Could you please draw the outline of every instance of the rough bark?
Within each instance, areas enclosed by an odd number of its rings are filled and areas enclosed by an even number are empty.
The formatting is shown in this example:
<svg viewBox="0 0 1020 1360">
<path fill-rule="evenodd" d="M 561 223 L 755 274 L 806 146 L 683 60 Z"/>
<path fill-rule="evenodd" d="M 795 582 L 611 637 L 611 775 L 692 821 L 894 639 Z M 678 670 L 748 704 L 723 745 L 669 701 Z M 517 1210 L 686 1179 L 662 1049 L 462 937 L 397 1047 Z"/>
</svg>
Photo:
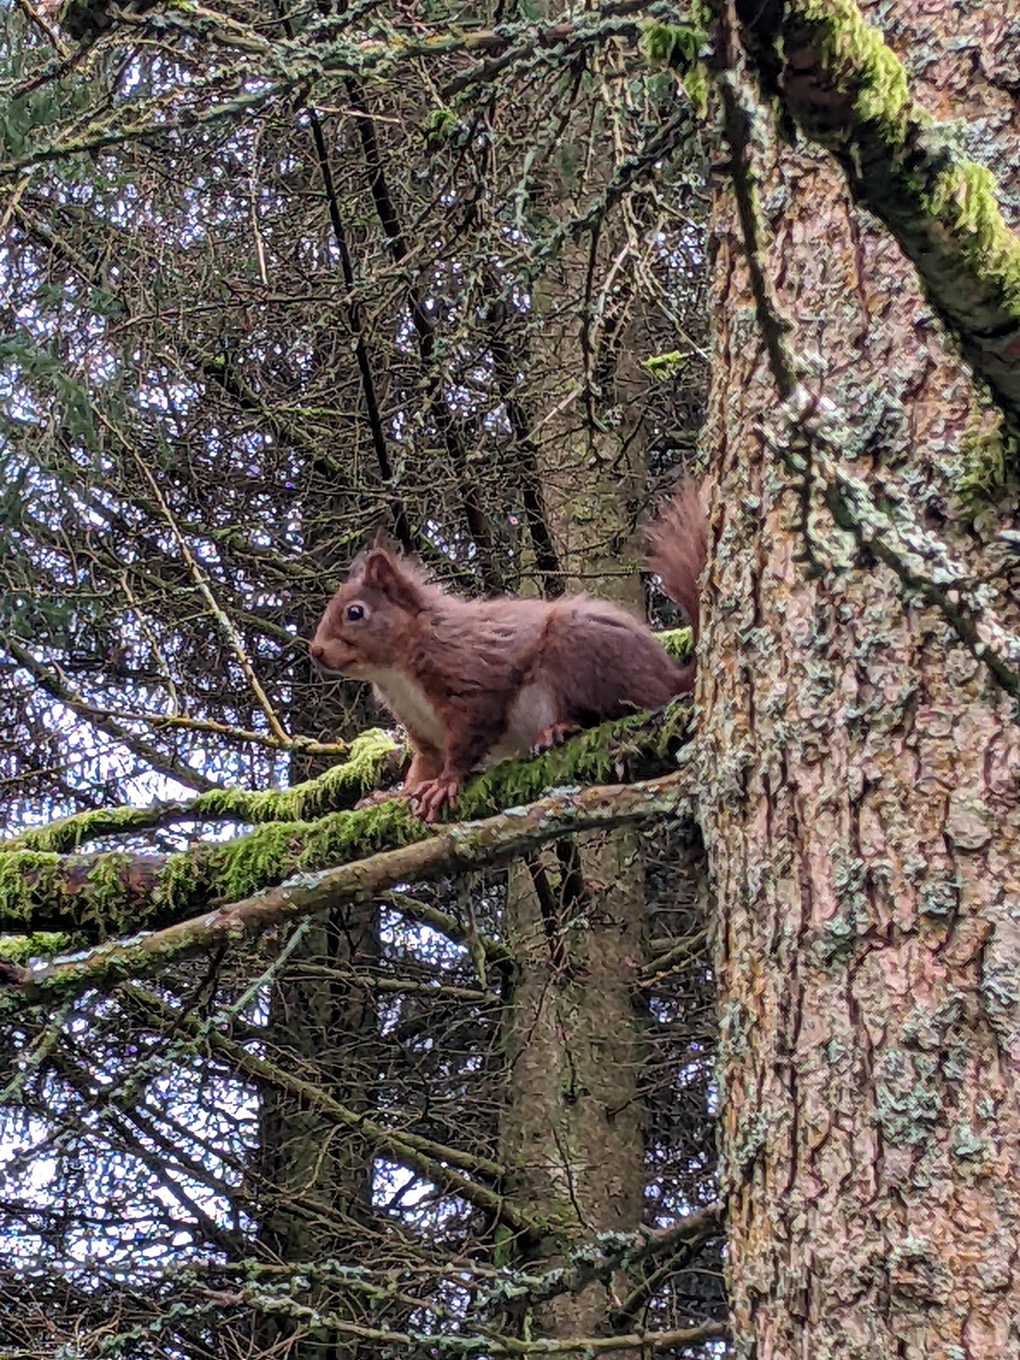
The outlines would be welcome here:
<svg viewBox="0 0 1020 1360">
<path fill-rule="evenodd" d="M 703 828 L 719 901 L 716 955 L 721 995 L 723 1189 L 728 1205 L 735 1354 L 765 1359 L 892 1356 L 986 1360 L 1018 1352 L 1020 1283 L 1014 1254 L 1020 1222 L 1020 1138 L 1017 1021 L 1020 739 L 1012 704 L 987 669 L 964 650 L 938 610 L 905 593 L 890 570 L 867 560 L 811 580 L 803 569 L 802 489 L 760 432 L 777 415 L 775 388 L 762 354 L 733 201 L 724 189 L 715 202 L 717 336 L 708 438 L 717 455 L 710 535 L 714 543 L 699 673 Z M 762 256 L 795 355 L 814 354 L 815 385 L 846 417 L 845 459 L 879 493 L 903 499 L 977 571 L 988 567 L 979 532 L 966 530 L 954 494 L 977 401 L 970 381 L 925 303 L 918 279 L 890 236 L 856 208 L 834 162 L 775 140 L 762 120 L 754 132 L 770 236 Z M 986 131 L 1008 128 L 1007 52 L 986 47 L 1005 8 L 901 3 L 870 13 L 897 37 L 903 58 L 938 52 L 911 72 L 912 88 L 933 114 L 983 112 Z M 914 51 L 904 37 L 923 25 L 925 44 Z M 999 601 L 1015 627 L 1017 605 Z"/>
</svg>

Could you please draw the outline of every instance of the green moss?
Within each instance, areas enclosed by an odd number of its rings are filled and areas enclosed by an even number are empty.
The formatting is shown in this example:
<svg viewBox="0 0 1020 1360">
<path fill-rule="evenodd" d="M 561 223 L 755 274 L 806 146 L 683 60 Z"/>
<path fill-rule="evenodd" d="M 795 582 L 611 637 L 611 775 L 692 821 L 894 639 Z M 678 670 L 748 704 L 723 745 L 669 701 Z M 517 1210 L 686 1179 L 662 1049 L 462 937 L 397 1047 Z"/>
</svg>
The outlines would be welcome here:
<svg viewBox="0 0 1020 1360">
<path fill-rule="evenodd" d="M 358 798 L 379 786 L 383 770 L 404 752 L 404 747 L 389 734 L 377 728 L 362 733 L 351 743 L 346 760 L 332 767 L 317 779 L 298 786 L 292 791 L 295 796 L 294 818 L 308 820 L 339 808 L 352 805 Z"/>
<path fill-rule="evenodd" d="M 493 1264 L 497 1269 L 505 1268 L 513 1264 L 515 1260 L 515 1246 L 517 1234 L 502 1224 L 497 1223 L 494 1231 Z"/>
<path fill-rule="evenodd" d="M 35 910 L 53 897 L 60 861 L 59 855 L 33 850 L 19 850 L 0 853 L 0 916 L 9 923 L 23 921 L 29 923 Z"/>
<path fill-rule="evenodd" d="M 290 873 L 298 864 L 304 839 L 310 826 L 302 822 L 270 823 L 231 842 L 221 845 L 203 847 L 207 852 L 203 857 L 208 874 L 209 885 L 216 898 L 231 902 L 248 897 Z"/>
<path fill-rule="evenodd" d="M 681 73 L 688 72 L 697 61 L 698 53 L 706 35 L 695 29 L 679 25 L 672 25 L 650 20 L 643 25 L 638 48 L 652 65 L 664 66 Z"/>
<path fill-rule="evenodd" d="M 98 836 L 123 834 L 151 825 L 153 814 L 150 808 L 121 807 L 96 809 L 55 820 L 47 825 L 29 830 L 5 842 L 5 849 L 29 849 L 55 853 L 65 853 Z"/>
<path fill-rule="evenodd" d="M 169 856 L 160 875 L 153 897 L 153 907 L 162 914 L 175 915 L 192 909 L 193 904 L 202 887 L 202 864 L 197 853 L 182 853 Z"/>
<path fill-rule="evenodd" d="M 391 845 L 403 843 L 408 837 L 388 835 L 400 813 L 409 816 L 406 801 L 395 799 L 365 810 L 353 817 L 336 816 L 322 819 L 308 826 L 296 866 L 301 871 L 312 871 L 341 864 L 362 856 L 369 849 L 384 843 Z M 407 830 L 413 830 L 409 823 Z"/>
<path fill-rule="evenodd" d="M 650 21 L 644 24 L 639 44 L 640 50 L 651 65 L 664 67 L 677 74 L 697 116 L 704 117 L 707 111 L 708 89 L 705 68 L 698 55 L 707 34 L 696 28 Z M 663 376 L 653 372 L 653 376 Z"/>
<path fill-rule="evenodd" d="M 192 811 L 196 818 L 221 819 L 230 818 L 253 823 L 306 821 L 352 805 L 363 793 L 377 786 L 384 765 L 403 749 L 391 735 L 377 729 L 369 729 L 351 742 L 346 759 L 337 763 L 317 778 L 289 788 L 254 791 L 234 789 L 214 790 L 199 796 L 194 802 Z"/>
<path fill-rule="evenodd" d="M 458 816 L 465 819 L 486 815 L 499 808 L 522 806 L 540 796 L 545 789 L 617 782 L 632 777 L 627 770 L 638 762 L 667 760 L 675 740 L 687 730 L 691 721 L 690 704 L 682 698 L 667 705 L 660 716 L 650 719 L 648 712 L 640 712 L 624 719 L 612 721 L 570 738 L 562 747 L 541 756 L 503 762 L 468 782 L 458 800 Z M 689 630 L 683 629 L 674 632 L 689 636 Z"/>
<path fill-rule="evenodd" d="M 1004 222 L 997 200 L 997 183 L 991 171 L 970 161 L 962 161 L 945 168 L 936 176 L 927 196 L 926 209 L 939 218 L 953 234 L 963 261 L 973 271 L 977 278 L 999 294 L 998 305 L 1020 320 L 1020 241 Z"/>
<path fill-rule="evenodd" d="M 682 369 L 687 360 L 688 356 L 681 351 L 673 351 L 651 356 L 641 361 L 643 366 L 653 378 L 664 381 L 674 378 Z"/>
<path fill-rule="evenodd" d="M 446 142 L 456 126 L 458 121 L 456 113 L 448 107 L 445 106 L 432 110 L 422 124 L 422 132 L 426 146 L 431 151 L 436 150 Z"/>
<path fill-rule="evenodd" d="M 75 899 L 81 904 L 80 923 L 84 928 L 91 919 L 103 934 L 119 934 L 131 928 L 134 923 L 125 916 L 126 885 L 128 881 L 133 857 L 123 853 L 110 853 L 94 857 L 88 861 L 88 868 L 85 878 L 86 890 Z"/>
<path fill-rule="evenodd" d="M 405 748 L 390 735 L 376 728 L 360 734 L 351 744 L 347 756 L 316 779 L 282 790 L 253 791 L 235 788 L 210 790 L 187 802 L 154 805 L 144 808 L 127 807 L 90 810 L 25 832 L 3 844 L 6 850 L 26 849 L 65 854 L 98 837 L 109 837 L 149 829 L 179 815 L 182 821 L 233 821 L 258 824 L 276 821 L 306 821 L 352 805 L 363 793 L 378 786 L 385 766 L 394 764 Z"/>
<path fill-rule="evenodd" d="M 19 964 L 25 964 L 34 959 L 51 958 L 74 947 L 75 942 L 72 936 L 66 933 L 50 932 L 37 932 L 27 935 L 0 935 L 0 958 Z"/>
<path fill-rule="evenodd" d="M 1008 432 L 1001 411 L 991 406 L 990 395 L 972 413 L 959 445 L 959 470 L 956 477 L 957 492 L 964 507 L 974 515 L 987 506 L 995 508 L 1002 497 L 1016 491 L 1015 481 L 1020 473 L 1020 438 Z"/>
<path fill-rule="evenodd" d="M 675 661 L 682 663 L 690 660 L 693 650 L 693 639 L 692 630 L 687 626 L 668 630 L 657 633 L 657 638 L 664 649 Z"/>
<path fill-rule="evenodd" d="M 90 924 L 93 938 L 149 927 L 154 920 L 182 919 L 218 904 L 241 900 L 296 873 L 312 872 L 344 863 L 377 848 L 409 844 L 430 834 L 399 796 L 362 810 L 318 811 L 347 801 L 377 782 L 382 762 L 400 749 L 392 739 L 373 731 L 352 745 L 351 758 L 297 789 L 250 794 L 231 789 L 200 796 L 205 816 L 238 816 L 242 807 L 251 819 L 297 811 L 311 815 L 268 821 L 229 841 L 207 841 L 160 861 L 149 899 L 137 879 L 156 870 L 129 853 L 115 852 L 92 856 L 66 856 L 35 850 L 0 851 L 0 912 L 12 927 L 29 926 L 37 912 L 48 923 Z M 676 740 L 691 724 L 690 705 L 682 699 L 653 717 L 640 713 L 586 732 L 541 757 L 504 763 L 465 784 L 457 806 L 458 819 L 487 815 L 500 808 L 530 803 L 547 788 L 619 781 L 672 758 Z M 673 647 L 687 645 L 687 629 L 663 637 Z"/>
<path fill-rule="evenodd" d="M 852 99 L 857 118 L 878 128 L 886 140 L 902 143 L 908 117 L 912 109 L 906 73 L 895 53 L 887 46 L 880 31 L 868 25 L 854 0 L 807 0 L 789 7 L 793 24 L 800 22 L 810 26 L 812 46 L 838 89 Z"/>
</svg>

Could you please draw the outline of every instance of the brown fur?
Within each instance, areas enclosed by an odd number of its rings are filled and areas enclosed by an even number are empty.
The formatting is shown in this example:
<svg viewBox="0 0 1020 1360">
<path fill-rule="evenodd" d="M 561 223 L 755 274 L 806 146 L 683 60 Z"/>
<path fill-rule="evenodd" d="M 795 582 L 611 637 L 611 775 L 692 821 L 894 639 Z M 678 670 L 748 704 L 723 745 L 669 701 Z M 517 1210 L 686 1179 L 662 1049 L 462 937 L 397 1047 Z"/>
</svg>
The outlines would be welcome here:
<svg viewBox="0 0 1020 1360">
<path fill-rule="evenodd" d="M 426 821 L 434 821 L 445 804 L 453 807 L 458 786 L 469 773 L 504 758 L 552 748 L 581 727 L 661 704 L 693 687 L 694 663 L 678 668 L 645 625 L 616 604 L 580 596 L 548 601 L 518 598 L 463 600 L 430 583 L 413 564 L 381 548 L 369 548 L 354 561 L 348 578 L 328 604 L 309 649 L 322 669 L 373 683 L 377 695 L 408 730 L 413 753 L 403 790 Z M 687 614 L 697 636 L 698 579 L 706 551 L 704 520 L 696 485 L 686 480 L 647 531 L 650 567 L 661 576 L 668 593 Z"/>
</svg>

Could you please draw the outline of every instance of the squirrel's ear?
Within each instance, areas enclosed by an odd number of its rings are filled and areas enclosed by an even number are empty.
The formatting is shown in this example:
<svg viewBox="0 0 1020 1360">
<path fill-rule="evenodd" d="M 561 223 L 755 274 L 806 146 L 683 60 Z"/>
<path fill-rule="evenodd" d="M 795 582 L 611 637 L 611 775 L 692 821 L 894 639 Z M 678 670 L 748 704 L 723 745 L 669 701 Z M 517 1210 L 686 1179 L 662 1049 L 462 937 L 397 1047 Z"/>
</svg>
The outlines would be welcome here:
<svg viewBox="0 0 1020 1360">
<path fill-rule="evenodd" d="M 404 571 L 398 559 L 385 549 L 372 548 L 365 553 L 359 563 L 361 578 L 365 586 L 378 590 L 397 606 L 416 613 L 423 607 L 421 592 L 414 576 Z"/>
</svg>

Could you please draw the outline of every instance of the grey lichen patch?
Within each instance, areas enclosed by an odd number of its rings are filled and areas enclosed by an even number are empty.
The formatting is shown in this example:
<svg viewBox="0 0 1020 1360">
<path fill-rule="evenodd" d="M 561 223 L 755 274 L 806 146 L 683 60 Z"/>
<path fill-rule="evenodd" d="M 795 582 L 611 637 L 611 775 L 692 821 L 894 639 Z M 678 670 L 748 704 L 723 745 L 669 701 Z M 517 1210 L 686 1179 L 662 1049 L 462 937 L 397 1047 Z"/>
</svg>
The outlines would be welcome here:
<svg viewBox="0 0 1020 1360">
<path fill-rule="evenodd" d="M 730 1154 L 731 1165 L 735 1168 L 748 1168 L 764 1150 L 768 1142 L 773 1118 L 761 1109 L 742 1122 L 731 1141 Z"/>
<path fill-rule="evenodd" d="M 866 912 L 868 904 L 866 886 L 869 874 L 869 865 L 860 857 L 846 854 L 838 847 L 834 847 L 831 858 L 831 879 L 834 891 L 841 906 L 854 913 Z"/>
<path fill-rule="evenodd" d="M 818 934 L 817 949 L 824 964 L 828 965 L 844 960 L 853 954 L 857 943 L 870 926 L 871 916 L 868 890 L 869 866 L 858 857 L 845 854 L 839 847 L 833 847 L 830 862 L 830 877 L 838 909 L 825 923 Z"/>
<path fill-rule="evenodd" d="M 718 1066 L 720 1073 L 737 1068 L 741 1065 L 738 1060 L 746 1059 L 750 1051 L 750 1033 L 753 1026 L 750 1012 L 747 1007 L 735 999 L 721 1008 L 719 1018 Z"/>
<path fill-rule="evenodd" d="M 1014 924 L 996 928 L 984 951 L 978 990 L 986 1016 L 1004 1050 L 1020 1059 L 1020 948 L 1017 943 L 1018 933 Z"/>
<path fill-rule="evenodd" d="M 900 1040 L 903 1048 L 914 1054 L 924 1054 L 923 1069 L 926 1073 L 934 1066 L 938 1072 L 940 1090 L 948 1083 L 965 1081 L 970 1057 L 970 1045 L 969 1032 L 964 1020 L 967 1007 L 967 1000 L 961 993 L 950 992 L 939 1005 L 935 1006 L 918 1003 L 903 1022 L 900 1031 Z"/>
<path fill-rule="evenodd" d="M 818 937 L 818 948 L 823 964 L 828 965 L 852 957 L 855 945 L 861 933 L 853 911 L 839 913 L 826 921 Z"/>
<path fill-rule="evenodd" d="M 952 1273 L 934 1243 L 925 1238 L 910 1236 L 892 1245 L 888 1257 L 888 1282 L 891 1296 L 914 1303 L 934 1303 L 943 1304 L 949 1299 L 952 1288 Z"/>
<path fill-rule="evenodd" d="M 940 1123 L 942 1103 L 936 1082 L 937 1055 L 914 1053 L 909 1059 L 902 1049 L 890 1048 L 880 1054 L 876 1067 L 874 1082 L 874 1122 L 880 1127 L 887 1142 L 893 1147 L 917 1147 L 927 1144 Z"/>
<path fill-rule="evenodd" d="M 960 896 L 960 885 L 958 879 L 935 879 L 919 883 L 917 908 L 919 916 L 936 921 L 946 921 L 951 920 L 958 908 Z"/>
<path fill-rule="evenodd" d="M 992 833 L 990 824 L 992 817 L 986 804 L 980 799 L 957 789 L 950 796 L 945 825 L 946 837 L 957 851 L 977 852 L 990 842 Z"/>
<path fill-rule="evenodd" d="M 962 1122 L 958 1122 L 954 1128 L 951 1146 L 953 1152 L 958 1158 L 975 1161 L 988 1161 L 992 1155 L 992 1149 L 989 1141 Z"/>
</svg>

